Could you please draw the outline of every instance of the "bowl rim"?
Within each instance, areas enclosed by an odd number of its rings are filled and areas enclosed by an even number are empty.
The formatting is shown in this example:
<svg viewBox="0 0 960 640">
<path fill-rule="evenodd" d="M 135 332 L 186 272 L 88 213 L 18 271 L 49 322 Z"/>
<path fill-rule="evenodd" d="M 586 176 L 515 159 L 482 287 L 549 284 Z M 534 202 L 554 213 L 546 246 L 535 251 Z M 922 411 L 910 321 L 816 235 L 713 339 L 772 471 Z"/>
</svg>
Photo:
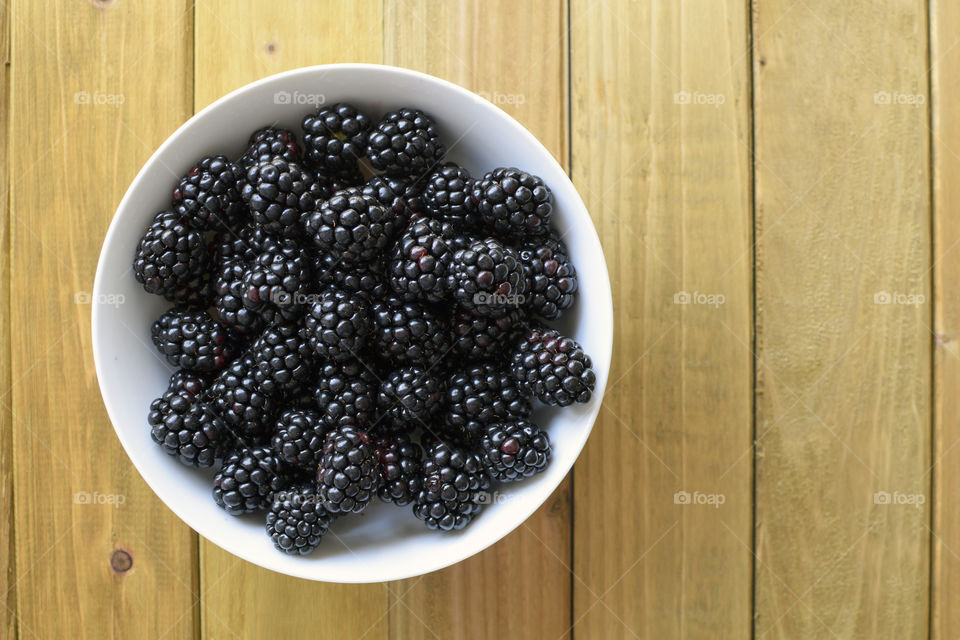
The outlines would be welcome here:
<svg viewBox="0 0 960 640">
<path fill-rule="evenodd" d="M 329 71 L 357 71 L 362 70 L 386 72 L 435 85 L 481 104 L 483 108 L 491 111 L 527 145 L 537 148 L 558 173 L 564 175 L 573 196 L 567 203 L 571 210 L 571 217 L 582 217 L 588 221 L 589 232 L 599 248 L 598 268 L 603 270 L 602 287 L 597 293 L 602 299 L 606 322 L 604 329 L 609 338 L 606 343 L 609 354 L 597 376 L 599 384 L 594 391 L 596 400 L 590 412 L 581 418 L 588 423 L 581 437 L 575 444 L 577 452 L 564 474 L 549 486 L 542 501 L 524 509 L 521 517 L 469 549 L 467 554 L 433 554 L 433 560 L 422 563 L 416 570 L 391 574 L 385 566 L 384 578 L 352 578 L 339 572 L 335 575 L 317 575 L 318 563 L 303 563 L 304 571 L 289 570 L 271 564 L 269 559 L 247 551 L 244 545 L 229 546 L 228 541 L 215 539 L 216 526 L 191 521 L 176 501 L 165 499 L 158 487 L 160 480 L 145 476 L 138 445 L 125 436 L 118 427 L 120 412 L 104 391 L 104 364 L 98 356 L 102 350 L 98 333 L 102 305 L 92 303 L 91 316 L 92 348 L 99 390 L 115 433 L 128 457 L 138 473 L 160 501 L 197 534 L 228 553 L 261 567 L 277 573 L 314 581 L 348 584 L 373 583 L 405 579 L 428 574 L 461 562 L 487 549 L 520 527 L 543 505 L 570 474 L 595 426 L 606 389 L 613 352 L 613 305 L 609 271 L 596 228 L 587 208 L 568 173 L 539 139 L 512 116 L 481 96 L 457 84 L 429 74 L 397 66 L 367 63 L 334 63 L 299 67 L 267 76 L 236 88 L 195 113 L 172 132 L 145 161 L 131 182 L 117 206 L 102 242 L 91 299 L 98 300 L 103 292 L 107 247 L 113 245 L 121 227 L 121 212 L 130 207 L 133 198 L 150 167 L 198 121 L 206 114 L 259 87 L 297 76 Z"/>
</svg>

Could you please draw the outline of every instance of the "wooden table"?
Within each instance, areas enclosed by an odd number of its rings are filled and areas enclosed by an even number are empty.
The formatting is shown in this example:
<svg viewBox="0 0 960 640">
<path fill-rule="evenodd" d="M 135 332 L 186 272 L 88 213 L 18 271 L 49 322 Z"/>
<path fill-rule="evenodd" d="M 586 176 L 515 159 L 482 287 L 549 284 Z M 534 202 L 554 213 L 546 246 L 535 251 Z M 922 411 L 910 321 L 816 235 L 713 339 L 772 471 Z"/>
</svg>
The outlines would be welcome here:
<svg viewBox="0 0 960 640">
<path fill-rule="evenodd" d="M 0 636 L 8 638 L 547 638 L 956 638 L 960 630 L 960 534 L 960 359 L 960 215 L 960 5 L 950 0 L 703 0 L 257 1 L 10 0 L 0 3 L 3 102 L 0 162 L 6 169 L 0 221 L 0 393 L 0 593 Z M 148 490 L 119 446 L 100 401 L 91 354 L 89 293 L 103 233 L 125 188 L 151 152 L 193 112 L 240 85 L 287 68 L 340 61 L 388 63 L 430 72 L 488 96 L 530 128 L 569 170 L 601 234 L 615 290 L 616 355 L 601 418 L 571 477 L 533 518 L 501 543 L 456 567 L 404 582 L 362 586 L 317 585 L 263 571 L 200 540 Z M 82 491 L 125 496 L 122 506 L 75 504 L 74 495 Z"/>
</svg>

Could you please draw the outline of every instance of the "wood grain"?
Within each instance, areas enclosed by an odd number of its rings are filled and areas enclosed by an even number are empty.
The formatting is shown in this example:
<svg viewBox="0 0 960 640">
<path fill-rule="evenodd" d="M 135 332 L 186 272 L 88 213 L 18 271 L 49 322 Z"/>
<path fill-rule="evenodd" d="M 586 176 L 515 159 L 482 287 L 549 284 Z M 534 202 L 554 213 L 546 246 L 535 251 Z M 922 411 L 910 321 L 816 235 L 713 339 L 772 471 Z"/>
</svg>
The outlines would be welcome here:
<svg viewBox="0 0 960 640">
<path fill-rule="evenodd" d="M 193 636 L 197 624 L 196 538 L 142 483 L 116 439 L 99 396 L 91 352 L 89 294 L 101 242 L 118 201 L 137 170 L 162 140 L 189 114 L 191 83 L 189 68 L 192 23 L 187 1 L 149 4 L 74 2 L 62 0 L 40 3 L 19 1 L 12 4 L 12 126 L 19 143 L 10 147 L 11 347 L 12 390 L 6 398 L 12 409 L 16 521 L 18 637 L 176 638 Z M 143 46 L 145 32 L 156 38 L 149 47 Z M 115 553 L 127 554 L 133 565 L 125 565 Z M 97 500 L 124 501 L 115 507 Z"/>
<path fill-rule="evenodd" d="M 0 146 L 0 170 L 3 176 L 0 180 L 0 291 L 0 542 L 0 590 L 3 594 L 3 607 L 0 611 L 0 637 L 16 638 L 16 586 L 12 433 L 13 427 L 10 392 L 11 379 L 10 358 L 10 261 L 8 181 L 8 135 L 10 96 L 9 70 L 10 20 L 9 7 L 4 3 L 0 7 L 0 59 L 4 63 L 0 69 L 0 135 L 5 143 Z"/>
<path fill-rule="evenodd" d="M 573 616 L 577 638 L 708 638 L 749 636 L 751 605 L 751 210 L 748 15 L 743 1 L 590 2 L 575 0 L 571 6 L 572 123 L 573 177 L 600 232 L 614 288 L 615 359 L 601 417 L 576 468 L 574 506 L 575 571 Z M 722 505 L 693 504 L 701 494 Z"/>
<path fill-rule="evenodd" d="M 929 510 L 931 325 L 926 6 L 922 0 L 845 3 L 821 1 L 768 0 L 755 4 L 755 82 L 758 375 L 757 404 L 756 546 L 757 550 L 755 629 L 757 637 L 800 638 L 846 637 L 911 638 L 927 637 L 929 593 Z"/>
<path fill-rule="evenodd" d="M 538 4 L 538 11 L 520 11 L 508 0 L 478 0 L 442 3 L 409 0 L 385 3 L 385 63 L 421 70 L 459 84 L 492 100 L 532 131 L 564 166 L 567 158 L 566 77 L 566 8 L 559 0 Z M 564 638 L 569 626 L 570 578 L 570 486 L 566 481 L 537 513 L 512 534 L 484 552 L 453 567 L 393 585 L 390 627 L 392 638 L 473 638 L 477 637 Z"/>
<path fill-rule="evenodd" d="M 231 90 L 266 75 L 301 66 L 339 62 L 380 62 L 382 53 L 381 10 L 379 1 L 344 3 L 333 0 L 305 3 L 292 1 L 264 3 L 248 0 L 241 2 L 207 0 L 196 5 L 195 107 L 199 109 Z M 382 585 L 338 585 L 309 582 L 277 574 L 245 562 L 202 540 L 201 581 L 204 596 L 203 633 L 204 638 L 234 638 L 293 637 L 312 629 L 322 637 L 375 639 L 387 637 L 388 586 Z"/>
</svg>

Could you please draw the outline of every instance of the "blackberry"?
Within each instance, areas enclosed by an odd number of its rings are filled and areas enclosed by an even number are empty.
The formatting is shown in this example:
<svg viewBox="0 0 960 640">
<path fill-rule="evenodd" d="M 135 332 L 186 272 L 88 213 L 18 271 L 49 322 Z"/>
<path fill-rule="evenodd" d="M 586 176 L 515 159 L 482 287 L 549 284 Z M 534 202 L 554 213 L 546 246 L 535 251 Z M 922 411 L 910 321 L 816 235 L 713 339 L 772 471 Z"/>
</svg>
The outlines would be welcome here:
<svg viewBox="0 0 960 640">
<path fill-rule="evenodd" d="M 245 274 L 243 279 L 244 293 L 243 306 L 265 315 L 265 319 L 270 320 L 274 317 L 273 311 L 279 311 L 284 318 L 296 317 L 302 307 L 312 282 L 310 261 L 294 241 L 287 240 L 282 243 L 262 253 Z"/>
<path fill-rule="evenodd" d="M 366 155 L 374 168 L 390 172 L 408 174 L 422 173 L 443 158 L 446 150 L 439 136 L 439 129 L 431 117 L 418 109 L 401 108 L 386 115 L 370 133 L 367 139 Z"/>
<path fill-rule="evenodd" d="M 548 435 L 536 425 L 526 420 L 493 424 L 486 427 L 480 443 L 481 460 L 491 477 L 502 482 L 510 482 L 530 477 L 545 470 L 551 454 L 551 447 Z"/>
<path fill-rule="evenodd" d="M 357 293 L 345 291 L 332 286 L 324 289 L 317 296 L 317 300 L 308 307 L 304 320 L 304 331 L 310 346 L 319 356 L 332 360 L 342 360 L 352 358 L 364 347 L 371 330 L 370 308 L 365 297 Z"/>
<path fill-rule="evenodd" d="M 222 417 L 227 428 L 231 433 L 242 439 L 256 439 L 266 434 L 273 426 L 277 410 L 277 406 L 273 397 L 265 393 L 258 387 L 255 377 L 257 370 L 257 363 L 252 353 L 248 351 L 228 366 L 211 385 L 209 394 L 218 414 Z"/>
<path fill-rule="evenodd" d="M 315 184 L 314 191 L 316 198 L 316 202 L 317 206 L 331 197 L 337 192 L 352 188 L 362 188 L 365 182 L 365 179 L 358 169 L 333 173 L 329 173 L 324 171 L 314 171 Z"/>
<path fill-rule="evenodd" d="M 472 311 L 460 310 L 454 314 L 452 325 L 453 345 L 453 352 L 473 361 L 496 359 L 503 356 L 505 346 L 514 330 L 522 327 L 524 316 L 520 309 L 510 309 L 505 315 L 495 318 L 481 316 Z"/>
<path fill-rule="evenodd" d="M 208 307 L 212 301 L 214 296 L 213 282 L 208 271 L 204 271 L 192 275 L 189 279 L 178 286 L 166 297 L 176 304 L 192 309 L 203 309 Z"/>
<path fill-rule="evenodd" d="M 332 513 L 359 513 L 366 507 L 381 485 L 382 479 L 378 457 L 368 435 L 352 426 L 344 426 L 330 432 L 325 439 L 321 461 L 318 470 L 318 478 L 320 501 L 326 509 Z"/>
<path fill-rule="evenodd" d="M 397 433 L 382 436 L 376 439 L 373 444 L 379 461 L 383 481 L 378 491 L 379 498 L 385 502 L 391 502 L 399 506 L 405 506 L 411 503 L 421 488 L 421 474 L 423 451 L 419 444 L 410 440 L 407 435 Z"/>
<path fill-rule="evenodd" d="M 158 213 L 139 242 L 135 253 L 133 265 L 134 276 L 147 292 L 160 295 L 175 301 L 180 291 L 195 281 L 204 270 L 206 261 L 206 248 L 201 233 L 189 227 L 178 213 L 166 211 Z"/>
<path fill-rule="evenodd" d="M 380 384 L 378 394 L 378 406 L 381 411 L 386 412 L 389 418 L 398 423 L 416 427 L 429 422 L 434 415 L 438 415 L 442 409 L 443 390 L 440 378 L 419 366 L 412 366 L 391 371 Z"/>
<path fill-rule="evenodd" d="M 473 187 L 472 198 L 476 204 L 479 217 L 486 226 L 496 233 L 505 236 L 542 236 L 549 232 L 552 209 L 552 196 L 549 189 L 540 178 L 515 168 L 499 168 L 484 175 Z"/>
<path fill-rule="evenodd" d="M 148 416 L 152 439 L 163 448 L 166 453 L 178 459 L 183 464 L 194 467 L 205 468 L 213 466 L 221 443 L 225 438 L 225 424 L 207 402 L 191 400 L 187 395 L 175 392 L 167 392 L 152 402 Z"/>
<path fill-rule="evenodd" d="M 314 358 L 305 338 L 301 334 L 299 324 L 291 322 L 277 322 L 266 329 L 251 346 L 251 352 L 257 366 L 253 374 L 254 380 L 260 391 L 267 395 L 276 395 L 294 390 L 311 376 Z"/>
<path fill-rule="evenodd" d="M 265 232 L 259 225 L 249 223 L 234 229 L 222 229 L 216 235 L 213 241 L 217 266 L 221 267 L 229 263 L 237 263 L 245 265 L 254 262 L 261 253 L 278 245 L 277 240 Z"/>
<path fill-rule="evenodd" d="M 322 251 L 314 257 L 313 263 L 316 282 L 321 285 L 333 285 L 344 290 L 362 294 L 369 300 L 379 299 L 387 295 L 388 290 L 384 274 L 383 265 L 378 261 L 354 264 L 345 264 L 336 256 Z"/>
<path fill-rule="evenodd" d="M 449 266 L 453 253 L 450 241 L 443 226 L 438 220 L 423 218 L 412 223 L 397 243 L 391 255 L 387 269 L 389 283 L 395 292 L 408 298 L 434 302 L 444 299 L 447 295 L 447 278 Z"/>
<path fill-rule="evenodd" d="M 531 411 L 530 403 L 520 392 L 516 382 L 505 369 L 497 365 L 486 363 L 476 365 L 456 372 L 450 375 L 446 383 L 444 425 L 446 432 L 464 441 L 478 441 L 488 425 L 506 422 L 529 416 Z"/>
<path fill-rule="evenodd" d="M 374 198 L 394 216 L 395 229 L 397 233 L 401 233 L 411 220 L 422 215 L 424 211 L 422 199 L 423 186 L 422 181 L 387 175 L 375 175 L 363 187 L 363 193 Z"/>
<path fill-rule="evenodd" d="M 317 248 L 330 253 L 346 262 L 368 262 L 377 257 L 387 245 L 395 231 L 393 216 L 371 196 L 364 195 L 359 188 L 351 188 L 336 193 L 313 211 L 306 213 L 303 218 L 304 231 Z"/>
<path fill-rule="evenodd" d="M 423 465 L 421 490 L 415 495 L 413 511 L 416 517 L 424 521 L 427 527 L 433 530 L 448 531 L 463 529 L 482 509 L 490 481 L 481 464 L 478 456 L 447 442 L 439 441 L 427 450 Z"/>
<path fill-rule="evenodd" d="M 578 287 L 578 279 L 573 263 L 569 260 L 566 246 L 556 234 L 551 233 L 548 237 L 540 239 L 529 239 L 521 245 L 519 253 L 523 266 L 527 283 L 526 305 L 529 309 L 544 318 L 551 320 L 559 318 L 565 310 L 572 306 Z"/>
<path fill-rule="evenodd" d="M 356 168 L 358 159 L 364 155 L 365 137 L 371 126 L 369 119 L 350 105 L 345 103 L 337 103 L 305 116 L 302 123 L 306 159 L 315 166 L 335 171 Z"/>
<path fill-rule="evenodd" d="M 244 447 L 232 453 L 225 458 L 213 481 L 213 494 L 215 502 L 229 514 L 236 515 L 257 511 L 266 507 L 268 496 L 279 489 L 285 484 L 284 471 L 278 458 L 270 449 L 263 447 Z"/>
<path fill-rule="evenodd" d="M 512 248 L 493 238 L 470 243 L 469 248 L 456 251 L 452 260 L 448 278 L 448 287 L 456 303 L 464 309 L 472 310 L 479 315 L 495 317 L 505 315 L 510 309 L 519 307 L 525 301 L 526 281 L 519 254 Z"/>
<path fill-rule="evenodd" d="M 152 326 L 151 335 L 153 343 L 172 366 L 204 372 L 209 372 L 224 368 L 234 356 L 236 345 L 234 338 L 224 326 L 212 319 L 206 311 L 191 311 L 178 307 L 174 307 L 163 314 Z"/>
<path fill-rule="evenodd" d="M 210 379 L 207 375 L 186 369 L 180 369 L 171 375 L 169 379 L 166 393 L 177 393 L 185 397 L 190 401 L 200 397 L 203 392 L 207 389 L 210 383 Z"/>
<path fill-rule="evenodd" d="M 285 237 L 295 237 L 299 232 L 301 214 L 313 211 L 317 203 L 318 194 L 314 187 L 315 179 L 313 174 L 294 162 L 289 162 L 278 155 L 251 166 L 246 173 L 241 193 L 243 200 L 249 205 L 254 222 L 260 225 L 267 233 Z"/>
<path fill-rule="evenodd" d="M 319 463 L 326 432 L 320 415 L 317 411 L 310 409 L 293 409 L 282 412 L 272 439 L 272 446 L 282 460 L 301 469 L 315 471 Z"/>
<path fill-rule="evenodd" d="M 179 180 L 173 191 L 172 197 L 175 210 L 187 220 L 193 228 L 204 230 L 231 227 L 243 213 L 244 207 L 236 184 L 242 176 L 242 169 L 224 156 L 205 156 Z"/>
<path fill-rule="evenodd" d="M 479 220 L 476 210 L 476 204 L 471 196 L 474 181 L 466 170 L 453 163 L 447 163 L 435 170 L 427 179 L 423 195 L 423 205 L 428 215 L 463 229 L 475 229 L 479 227 Z"/>
<path fill-rule="evenodd" d="M 444 357 L 450 349 L 451 340 L 448 322 L 427 304 L 414 301 L 406 302 L 396 295 L 389 295 L 372 304 L 373 332 L 373 343 L 378 353 L 386 359 L 430 365 Z"/>
<path fill-rule="evenodd" d="M 250 137 L 248 147 L 237 163 L 244 171 L 258 163 L 278 156 L 287 162 L 298 162 L 302 156 L 297 141 L 296 134 L 283 128 L 266 127 L 255 131 Z"/>
<path fill-rule="evenodd" d="M 246 289 L 243 281 L 248 269 L 243 263 L 231 261 L 222 266 L 215 281 L 213 306 L 216 319 L 239 335 L 251 335 L 261 332 L 263 325 L 263 318 L 252 309 L 248 309 L 244 304 Z"/>
<path fill-rule="evenodd" d="M 525 332 L 517 342 L 511 361 L 511 371 L 522 393 L 529 396 L 534 396 L 546 404 L 561 406 L 566 406 L 575 402 L 584 403 L 589 402 L 596 380 L 590 358 L 575 340 L 562 336 L 556 330 L 534 327 Z"/>
<path fill-rule="evenodd" d="M 292 485 L 273 494 L 270 498 L 270 504 L 266 519 L 266 530 L 277 549 L 291 555 L 306 555 L 312 552 L 321 542 L 335 516 L 327 511 L 319 501 L 318 488 L 313 481 Z"/>
<path fill-rule="evenodd" d="M 377 417 L 376 408 L 378 381 L 363 364 L 355 360 L 336 363 L 326 363 L 318 371 L 315 393 L 315 401 L 324 422 L 329 429 L 350 424 L 364 429 L 372 426 Z"/>
</svg>

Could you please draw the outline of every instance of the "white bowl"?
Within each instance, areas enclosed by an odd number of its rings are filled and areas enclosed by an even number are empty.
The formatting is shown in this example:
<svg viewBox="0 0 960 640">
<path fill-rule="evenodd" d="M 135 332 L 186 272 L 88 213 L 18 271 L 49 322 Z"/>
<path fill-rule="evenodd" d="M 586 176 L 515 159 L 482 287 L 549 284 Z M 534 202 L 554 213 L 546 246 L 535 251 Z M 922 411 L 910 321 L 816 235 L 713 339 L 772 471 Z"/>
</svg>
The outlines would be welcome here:
<svg viewBox="0 0 960 640">
<path fill-rule="evenodd" d="M 348 583 L 394 580 L 431 572 L 462 560 L 490 546 L 524 522 L 560 484 L 584 446 L 596 418 L 607 381 L 612 345 L 612 301 L 607 269 L 598 237 L 584 204 L 559 164 L 535 137 L 503 111 L 461 87 L 425 74 L 394 67 L 360 64 L 337 64 L 303 68 L 275 75 L 240 88 L 196 114 L 167 139 L 140 170 L 117 209 L 102 248 L 94 286 L 92 322 L 94 356 L 101 393 L 119 439 L 136 468 L 160 499 L 194 530 L 224 550 L 268 569 L 307 579 Z M 200 156 L 217 154 L 239 157 L 251 131 L 272 123 L 300 132 L 300 119 L 319 102 L 349 101 L 375 119 L 400 106 L 415 106 L 433 115 L 450 150 L 448 157 L 477 175 L 499 166 L 517 166 L 542 177 L 554 194 L 554 226 L 563 234 L 580 278 L 579 300 L 556 327 L 579 341 L 591 356 L 598 379 L 591 403 L 561 409 L 539 408 L 533 418 L 547 430 L 553 443 L 553 459 L 545 472 L 532 479 L 500 488 L 484 511 L 463 531 L 446 534 L 429 531 L 408 509 L 375 502 L 361 515 L 339 519 L 313 555 L 292 557 L 275 550 L 264 530 L 262 514 L 233 518 L 215 505 L 211 496 L 211 471 L 196 471 L 176 462 L 152 442 L 146 420 L 149 405 L 164 389 L 172 369 L 158 356 L 150 340 L 150 326 L 169 303 L 145 292 L 132 276 L 131 263 L 137 242 L 154 215 L 168 206 L 172 185 Z"/>
</svg>

